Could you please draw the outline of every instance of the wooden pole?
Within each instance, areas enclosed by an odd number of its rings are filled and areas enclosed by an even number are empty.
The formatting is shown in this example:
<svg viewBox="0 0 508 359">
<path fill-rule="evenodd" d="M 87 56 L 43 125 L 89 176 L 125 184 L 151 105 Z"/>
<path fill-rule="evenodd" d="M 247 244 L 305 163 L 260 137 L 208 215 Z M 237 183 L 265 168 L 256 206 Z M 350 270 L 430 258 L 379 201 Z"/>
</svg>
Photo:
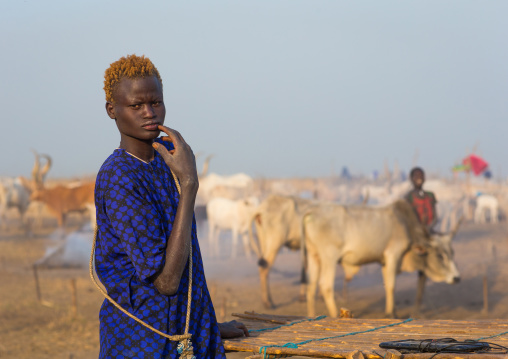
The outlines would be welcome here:
<svg viewBox="0 0 508 359">
<path fill-rule="evenodd" d="M 484 274 L 483 279 L 483 308 L 482 313 L 484 314 L 488 314 L 489 309 L 488 296 L 488 279 L 487 274 Z"/>
<path fill-rule="evenodd" d="M 37 269 L 37 265 L 34 264 L 33 266 L 33 270 L 35 282 L 36 293 L 38 302 L 41 303 L 42 301 L 38 275 Z"/>
<path fill-rule="evenodd" d="M 71 291 L 71 298 L 72 296 L 71 303 L 71 314 L 72 318 L 75 318 L 77 315 L 77 290 L 76 279 L 74 278 L 73 277 L 70 281 Z"/>
<path fill-rule="evenodd" d="M 348 290 L 347 285 L 348 283 L 344 275 L 343 283 L 343 287 L 342 294 L 344 303 L 347 303 L 348 299 Z"/>
</svg>

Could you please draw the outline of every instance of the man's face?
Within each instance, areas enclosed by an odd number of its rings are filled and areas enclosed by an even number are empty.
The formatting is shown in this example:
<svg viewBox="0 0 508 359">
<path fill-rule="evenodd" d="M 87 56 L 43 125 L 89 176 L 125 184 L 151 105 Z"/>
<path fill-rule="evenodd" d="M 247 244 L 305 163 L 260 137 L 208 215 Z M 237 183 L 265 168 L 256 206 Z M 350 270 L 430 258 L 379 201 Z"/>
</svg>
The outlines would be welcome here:
<svg viewBox="0 0 508 359">
<path fill-rule="evenodd" d="M 151 141 L 159 136 L 160 132 L 156 126 L 164 124 L 165 110 L 161 85 L 158 79 L 154 76 L 149 77 L 137 78 L 132 79 L 126 78 L 121 79 L 113 94 L 114 103 L 106 103 L 106 109 L 110 118 L 115 119 L 123 141 L 135 142 L 142 141 L 142 142 Z"/>
<path fill-rule="evenodd" d="M 411 180 L 415 188 L 421 188 L 425 180 L 425 177 L 423 172 L 421 171 L 415 171 L 411 177 Z"/>
</svg>

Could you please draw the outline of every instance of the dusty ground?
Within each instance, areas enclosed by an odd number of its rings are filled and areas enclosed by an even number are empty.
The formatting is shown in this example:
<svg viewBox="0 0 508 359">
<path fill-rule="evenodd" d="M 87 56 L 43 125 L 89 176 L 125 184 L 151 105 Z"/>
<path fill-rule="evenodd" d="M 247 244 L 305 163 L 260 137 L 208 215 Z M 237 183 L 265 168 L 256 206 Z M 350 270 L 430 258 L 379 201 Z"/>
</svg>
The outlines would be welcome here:
<svg viewBox="0 0 508 359">
<path fill-rule="evenodd" d="M 91 282 L 85 270 L 45 270 L 39 272 L 43 299 L 47 305 L 38 304 L 36 295 L 32 265 L 54 241 L 48 238 L 46 233 L 40 233 L 32 239 L 16 233 L 0 235 L 0 358 L 30 358 L 79 359 L 98 358 L 98 313 L 102 298 Z M 454 243 L 456 260 L 463 279 L 457 286 L 430 282 L 424 299 L 423 316 L 430 319 L 466 319 L 495 318 L 508 319 L 508 276 L 508 238 L 506 222 L 496 225 L 463 225 Z M 298 302 L 299 254 L 285 251 L 280 254 L 270 278 L 273 297 L 278 307 L 272 310 L 264 309 L 260 302 L 259 283 L 255 258 L 247 259 L 242 252 L 236 259 L 230 259 L 228 249 L 222 258 L 211 258 L 206 255 L 208 246 L 204 232 L 201 242 L 208 282 L 219 320 L 232 320 L 231 313 L 252 310 L 263 313 L 305 315 L 305 303 Z M 357 318 L 379 318 L 384 316 L 384 293 L 379 266 L 370 265 L 363 268 L 348 286 L 348 300 L 345 304 L 338 295 L 339 305 L 349 308 Z M 415 294 L 416 274 L 403 274 L 398 277 L 396 293 L 397 312 L 401 318 L 410 316 Z M 488 312 L 483 311 L 483 279 L 486 274 L 488 279 Z M 77 314 L 73 313 L 71 304 L 73 279 L 77 288 Z M 326 314 L 323 300 L 317 300 L 317 314 Z M 342 273 L 339 269 L 335 288 L 342 289 Z M 245 354 L 229 354 L 228 358 L 244 358 Z M 225 248 L 231 243 L 226 237 L 222 242 Z"/>
</svg>

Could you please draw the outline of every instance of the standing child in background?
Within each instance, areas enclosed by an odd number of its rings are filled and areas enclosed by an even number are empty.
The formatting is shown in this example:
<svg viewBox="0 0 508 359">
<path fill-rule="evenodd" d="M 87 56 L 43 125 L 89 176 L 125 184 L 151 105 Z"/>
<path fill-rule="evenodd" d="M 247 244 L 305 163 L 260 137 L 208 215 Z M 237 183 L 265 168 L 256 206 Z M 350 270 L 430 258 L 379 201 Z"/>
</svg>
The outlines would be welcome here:
<svg viewBox="0 0 508 359">
<path fill-rule="evenodd" d="M 413 185 L 413 189 L 404 198 L 411 204 L 415 211 L 420 222 L 425 225 L 429 232 L 430 233 L 434 232 L 433 228 L 437 222 L 436 199 L 434 193 L 421 189 L 425 180 L 425 175 L 423 169 L 419 167 L 414 167 L 410 172 L 410 179 Z"/>
</svg>

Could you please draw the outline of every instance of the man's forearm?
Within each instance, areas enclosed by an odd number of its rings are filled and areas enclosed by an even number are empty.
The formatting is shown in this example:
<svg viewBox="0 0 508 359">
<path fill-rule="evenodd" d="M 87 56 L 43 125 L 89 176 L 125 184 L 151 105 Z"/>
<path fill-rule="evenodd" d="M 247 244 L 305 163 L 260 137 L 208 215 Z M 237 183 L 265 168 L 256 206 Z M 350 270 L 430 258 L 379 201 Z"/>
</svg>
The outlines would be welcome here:
<svg viewBox="0 0 508 359">
<path fill-rule="evenodd" d="M 165 263 L 163 269 L 153 282 L 161 294 L 172 295 L 176 293 L 178 289 L 180 281 L 188 259 L 191 241 L 192 229 L 192 223 L 196 193 L 197 189 L 187 187 L 182 189 L 180 199 L 172 229 L 170 236 L 167 242 L 166 250 Z"/>
</svg>

